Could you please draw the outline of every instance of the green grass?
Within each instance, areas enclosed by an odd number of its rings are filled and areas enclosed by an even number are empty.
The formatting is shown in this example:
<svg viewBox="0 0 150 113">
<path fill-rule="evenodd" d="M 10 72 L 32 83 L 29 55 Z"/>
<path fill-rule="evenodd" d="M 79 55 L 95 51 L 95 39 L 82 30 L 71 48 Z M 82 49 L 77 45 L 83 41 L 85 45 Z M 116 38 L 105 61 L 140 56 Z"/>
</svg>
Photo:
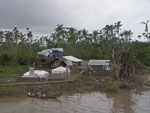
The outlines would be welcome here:
<svg viewBox="0 0 150 113">
<path fill-rule="evenodd" d="M 109 93 L 113 92 L 117 92 L 117 91 L 119 88 L 119 84 L 117 82 L 113 82 L 115 83 L 110 84 L 107 86 L 106 87 L 106 92 L 110 92 Z"/>
<path fill-rule="evenodd" d="M 0 66 L 0 74 L 22 74 L 28 71 L 29 67 L 30 66 Z"/>
<path fill-rule="evenodd" d="M 0 66 L 0 79 L 10 78 L 14 78 L 18 77 L 19 73 L 21 75 L 26 72 L 28 71 L 29 67 L 27 66 Z"/>
<path fill-rule="evenodd" d="M 14 95 L 25 94 L 29 88 L 29 86 L 0 86 L 0 96 L 5 95 L 5 96 L 8 95 Z"/>
<path fill-rule="evenodd" d="M 29 66 L 27 65 L 23 66 L 21 65 L 17 65 L 15 66 L 0 66 L 0 79 L 5 79 L 14 78 L 14 79 L 18 77 L 19 75 L 23 75 L 25 72 L 29 71 Z M 49 72 L 50 73 L 51 73 L 51 69 L 47 68 L 35 68 L 35 70 L 44 70 Z"/>
<path fill-rule="evenodd" d="M 8 78 L 8 79 L 12 78 L 16 78 L 17 76 L 5 75 L 1 75 L 0 73 L 0 79 L 3 79 Z"/>
</svg>

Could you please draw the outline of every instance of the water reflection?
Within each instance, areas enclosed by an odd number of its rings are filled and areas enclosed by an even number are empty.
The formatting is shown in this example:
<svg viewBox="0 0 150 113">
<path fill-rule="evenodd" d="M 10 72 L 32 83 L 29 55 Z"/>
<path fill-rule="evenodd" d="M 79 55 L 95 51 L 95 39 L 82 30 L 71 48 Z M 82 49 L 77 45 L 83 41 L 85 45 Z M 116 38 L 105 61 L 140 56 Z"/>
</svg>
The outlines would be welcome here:
<svg viewBox="0 0 150 113">
<path fill-rule="evenodd" d="M 50 99 L 44 100 L 46 99 L 40 99 L 24 97 L 14 98 L 15 97 L 4 98 L 0 98 L 0 112 L 3 113 L 150 113 L 150 106 L 149 108 L 150 102 L 150 91 L 146 91 L 141 93 L 136 93 L 132 91 L 128 90 L 124 90 L 119 93 L 113 94 L 109 94 L 98 92 L 79 94 L 65 94 L 59 98 L 57 99 Z"/>
<path fill-rule="evenodd" d="M 1 97 L 0 99 L 0 103 L 18 103 L 25 100 L 27 98 L 25 97 L 21 96 L 23 97 L 12 97 L 14 98 L 10 97 Z"/>
<path fill-rule="evenodd" d="M 134 107 L 133 106 L 135 112 L 138 113 L 143 113 L 141 112 L 146 113 L 150 113 L 150 91 L 143 91 L 142 93 L 138 94 L 134 93 L 132 94 L 132 98 L 136 104 Z"/>
<path fill-rule="evenodd" d="M 123 90 L 125 91 L 120 91 L 120 93 L 113 94 L 109 94 L 105 95 L 108 97 L 106 98 L 112 98 L 114 102 L 112 106 L 111 111 L 113 113 L 134 113 L 133 109 L 132 108 L 135 104 L 135 103 L 132 98 L 132 93 L 128 90 Z"/>
</svg>

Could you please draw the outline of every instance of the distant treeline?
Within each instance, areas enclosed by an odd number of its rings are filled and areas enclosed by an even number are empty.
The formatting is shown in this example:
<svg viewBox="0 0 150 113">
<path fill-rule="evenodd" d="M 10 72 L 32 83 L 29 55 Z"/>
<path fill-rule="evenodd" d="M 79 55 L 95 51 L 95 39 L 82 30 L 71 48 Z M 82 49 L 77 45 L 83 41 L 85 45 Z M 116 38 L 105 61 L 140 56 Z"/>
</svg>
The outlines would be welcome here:
<svg viewBox="0 0 150 113">
<path fill-rule="evenodd" d="M 62 25 L 57 25 L 53 33 L 50 34 L 50 36 L 42 36 L 38 38 L 33 38 L 33 35 L 29 28 L 26 29 L 27 33 L 25 34 L 19 31 L 19 29 L 15 27 L 12 31 L 0 31 L 0 65 L 26 65 L 28 64 L 30 59 L 37 61 L 37 52 L 42 50 L 48 48 L 60 47 L 64 49 L 64 55 L 72 55 L 80 58 L 85 60 L 94 59 L 111 59 L 112 48 L 113 49 L 114 48 L 121 51 L 123 47 L 132 46 L 132 50 L 133 54 L 132 58 L 139 60 L 142 63 L 148 66 L 150 65 L 150 43 L 146 42 L 132 41 L 132 36 L 133 32 L 130 30 L 121 30 L 122 24 L 120 20 L 112 25 L 106 25 L 103 29 L 99 30 L 94 30 L 92 33 L 85 29 L 79 30 L 78 30 L 74 28 L 69 28 Z M 137 38 L 139 38 L 144 37 L 148 39 L 150 38 L 148 30 L 148 22 L 143 22 L 144 25 L 145 23 L 145 30 L 143 34 L 138 36 Z M 46 44 L 46 47 L 41 45 Z"/>
</svg>

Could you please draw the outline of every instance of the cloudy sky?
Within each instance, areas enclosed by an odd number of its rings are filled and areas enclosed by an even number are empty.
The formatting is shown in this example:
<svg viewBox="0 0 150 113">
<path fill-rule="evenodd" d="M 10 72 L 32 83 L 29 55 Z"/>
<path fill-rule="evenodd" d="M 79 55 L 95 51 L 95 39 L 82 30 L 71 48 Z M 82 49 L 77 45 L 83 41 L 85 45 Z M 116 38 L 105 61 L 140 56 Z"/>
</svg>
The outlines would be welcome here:
<svg viewBox="0 0 150 113">
<path fill-rule="evenodd" d="M 89 30 L 90 31 L 97 29 L 101 29 L 107 24 L 112 24 L 118 21 L 122 21 L 122 22 L 124 26 L 122 29 L 132 30 L 134 33 L 134 39 L 137 35 L 142 33 L 144 29 L 144 25 L 141 25 L 140 22 L 150 19 L 150 0 L 0 0 L 0 30 L 9 29 L 7 30 L 17 27 L 22 30 L 23 30 L 28 27 L 32 30 L 34 34 L 38 34 L 45 35 L 50 34 L 57 24 L 63 24 L 68 27 L 74 27 L 77 29 L 81 29 L 85 28 Z"/>
</svg>

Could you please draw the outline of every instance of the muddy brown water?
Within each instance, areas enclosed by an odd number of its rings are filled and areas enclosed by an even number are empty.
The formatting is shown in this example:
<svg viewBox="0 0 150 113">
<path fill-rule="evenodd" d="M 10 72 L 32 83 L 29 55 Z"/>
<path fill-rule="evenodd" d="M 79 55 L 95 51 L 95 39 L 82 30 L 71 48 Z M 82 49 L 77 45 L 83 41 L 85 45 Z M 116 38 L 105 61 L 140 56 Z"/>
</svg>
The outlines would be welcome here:
<svg viewBox="0 0 150 113">
<path fill-rule="evenodd" d="M 150 90 L 148 91 L 144 91 L 140 92 L 128 90 L 124 90 L 119 93 L 114 94 L 110 94 L 98 92 L 85 93 L 79 94 L 65 94 L 60 97 L 56 99 L 50 99 L 46 100 L 33 98 L 25 97 L 10 97 L 0 98 L 0 113 L 150 113 Z"/>
</svg>

